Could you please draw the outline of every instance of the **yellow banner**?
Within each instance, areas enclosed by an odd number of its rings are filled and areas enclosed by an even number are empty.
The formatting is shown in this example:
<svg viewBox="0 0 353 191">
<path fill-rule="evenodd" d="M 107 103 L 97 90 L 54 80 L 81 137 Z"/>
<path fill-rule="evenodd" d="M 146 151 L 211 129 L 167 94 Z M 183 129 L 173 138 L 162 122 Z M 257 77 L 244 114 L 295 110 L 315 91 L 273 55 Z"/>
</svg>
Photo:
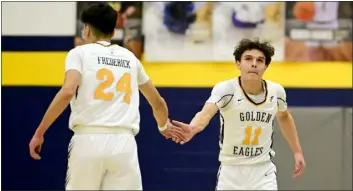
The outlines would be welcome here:
<svg viewBox="0 0 353 191">
<path fill-rule="evenodd" d="M 47 86 L 61 86 L 64 76 L 64 63 L 67 52 L 2 52 L 2 85 Z M 285 63 L 271 63 L 263 78 L 280 83 L 285 87 L 318 88 L 352 88 L 352 65 L 350 62 L 318 63 L 306 62 L 300 63 L 296 62 L 294 63 L 287 62 Z M 171 63 L 167 62 L 163 63 L 156 63 L 142 62 L 148 74 L 155 84 L 160 87 L 212 87 L 217 83 L 224 80 L 230 79 L 240 74 L 234 63 L 228 62 L 195 62 Z"/>
</svg>

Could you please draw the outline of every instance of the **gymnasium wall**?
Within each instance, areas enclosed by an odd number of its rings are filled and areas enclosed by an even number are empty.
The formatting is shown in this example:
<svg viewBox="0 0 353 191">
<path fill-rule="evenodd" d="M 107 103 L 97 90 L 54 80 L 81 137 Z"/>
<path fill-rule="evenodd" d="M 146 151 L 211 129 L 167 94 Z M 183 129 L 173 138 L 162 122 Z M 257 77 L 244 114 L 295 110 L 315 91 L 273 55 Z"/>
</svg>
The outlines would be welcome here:
<svg viewBox="0 0 353 191">
<path fill-rule="evenodd" d="M 28 144 L 47 107 L 62 83 L 64 74 L 64 61 L 67 51 L 73 47 L 73 36 L 75 32 L 75 3 L 5 2 L 2 6 L 3 35 L 1 39 L 2 43 L 2 184 L 3 190 L 38 189 L 64 189 L 68 142 L 73 134 L 67 129 L 69 109 L 56 121 L 46 135 L 41 161 L 35 161 L 30 158 L 28 151 Z M 337 63 L 272 63 L 265 78 L 283 84 L 286 88 L 289 105 L 297 122 L 304 151 L 307 157 L 308 171 L 298 183 L 290 180 L 293 164 L 293 158 L 277 127 L 275 136 L 280 189 L 352 189 L 350 182 L 352 176 L 350 171 L 352 154 L 346 151 L 351 150 L 351 112 L 348 108 L 352 107 L 352 64 L 343 62 Z M 140 109 L 141 115 L 141 130 L 137 137 L 141 169 L 145 190 L 175 190 L 179 189 L 198 190 L 214 190 L 218 164 L 218 152 L 219 118 L 215 117 L 206 130 L 183 147 L 167 141 L 159 135 L 149 106 L 142 96 Z M 182 121 L 189 122 L 196 112 L 200 110 L 211 91 L 212 86 L 218 82 L 239 75 L 233 63 L 221 62 L 160 62 L 156 63 L 142 61 L 146 70 L 167 102 L 170 110 L 170 117 Z M 49 13 L 48 6 L 53 7 Z M 60 11 L 54 11 L 60 6 Z M 64 15 L 62 10 L 66 10 Z"/>
</svg>

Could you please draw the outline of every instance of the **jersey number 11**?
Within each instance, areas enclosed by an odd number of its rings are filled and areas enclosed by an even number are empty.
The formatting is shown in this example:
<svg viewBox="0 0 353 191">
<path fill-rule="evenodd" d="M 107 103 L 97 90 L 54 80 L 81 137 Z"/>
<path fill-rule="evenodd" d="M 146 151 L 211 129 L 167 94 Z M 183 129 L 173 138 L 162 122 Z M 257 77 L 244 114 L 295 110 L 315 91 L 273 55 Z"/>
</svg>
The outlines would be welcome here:
<svg viewBox="0 0 353 191">
<path fill-rule="evenodd" d="M 96 76 L 98 80 L 103 80 L 106 76 L 106 80 L 99 84 L 95 91 L 94 98 L 95 99 L 101 99 L 105 101 L 109 101 L 113 99 L 114 93 L 112 92 L 106 92 L 105 94 L 104 89 L 110 86 L 111 86 L 114 81 L 114 76 L 113 72 L 108 69 L 103 68 L 97 71 Z M 116 87 L 116 91 L 122 92 L 125 93 L 123 101 L 128 104 L 130 103 L 131 93 L 132 92 L 131 87 L 131 75 L 128 73 L 124 73 L 117 83 Z"/>
<path fill-rule="evenodd" d="M 262 131 L 262 129 L 260 127 L 255 129 L 254 133 L 254 137 L 251 141 L 251 138 L 253 134 L 253 128 L 252 126 L 248 126 L 245 130 L 245 139 L 243 140 L 243 144 L 246 145 L 258 145 L 258 140 L 260 135 Z"/>
</svg>

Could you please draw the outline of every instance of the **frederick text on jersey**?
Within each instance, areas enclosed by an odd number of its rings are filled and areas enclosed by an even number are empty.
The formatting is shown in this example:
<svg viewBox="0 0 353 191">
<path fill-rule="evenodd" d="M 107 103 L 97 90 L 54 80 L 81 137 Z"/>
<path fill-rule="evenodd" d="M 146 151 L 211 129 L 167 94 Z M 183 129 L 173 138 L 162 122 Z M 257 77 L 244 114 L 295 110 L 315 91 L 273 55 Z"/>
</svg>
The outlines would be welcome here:
<svg viewBox="0 0 353 191">
<path fill-rule="evenodd" d="M 122 67 L 131 69 L 130 68 L 130 62 L 129 60 L 119 59 L 112 58 L 106 57 L 97 57 L 98 61 L 98 64 L 101 64 L 108 65 Z"/>
</svg>

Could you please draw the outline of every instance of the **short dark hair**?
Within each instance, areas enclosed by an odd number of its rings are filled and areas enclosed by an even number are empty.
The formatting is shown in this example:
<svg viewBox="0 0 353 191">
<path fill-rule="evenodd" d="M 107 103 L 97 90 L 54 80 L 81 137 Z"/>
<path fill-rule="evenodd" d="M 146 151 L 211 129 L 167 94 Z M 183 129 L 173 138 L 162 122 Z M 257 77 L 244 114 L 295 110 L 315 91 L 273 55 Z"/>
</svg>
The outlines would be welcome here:
<svg viewBox="0 0 353 191">
<path fill-rule="evenodd" d="M 118 13 L 109 5 L 106 3 L 98 2 L 96 3 L 89 4 L 85 7 L 84 7 L 81 13 L 81 21 L 85 24 L 87 24 L 93 27 L 98 32 L 102 33 L 102 35 L 112 35 L 116 26 Z"/>
<path fill-rule="evenodd" d="M 266 41 L 262 42 L 260 42 L 258 38 L 253 39 L 255 40 L 246 39 L 242 39 L 238 45 L 236 47 L 233 54 L 235 58 L 236 61 L 240 61 L 243 54 L 246 51 L 255 49 L 260 51 L 264 54 L 265 58 L 265 64 L 268 65 L 270 64 L 272 56 L 274 55 L 275 51 L 274 47 Z"/>
</svg>

